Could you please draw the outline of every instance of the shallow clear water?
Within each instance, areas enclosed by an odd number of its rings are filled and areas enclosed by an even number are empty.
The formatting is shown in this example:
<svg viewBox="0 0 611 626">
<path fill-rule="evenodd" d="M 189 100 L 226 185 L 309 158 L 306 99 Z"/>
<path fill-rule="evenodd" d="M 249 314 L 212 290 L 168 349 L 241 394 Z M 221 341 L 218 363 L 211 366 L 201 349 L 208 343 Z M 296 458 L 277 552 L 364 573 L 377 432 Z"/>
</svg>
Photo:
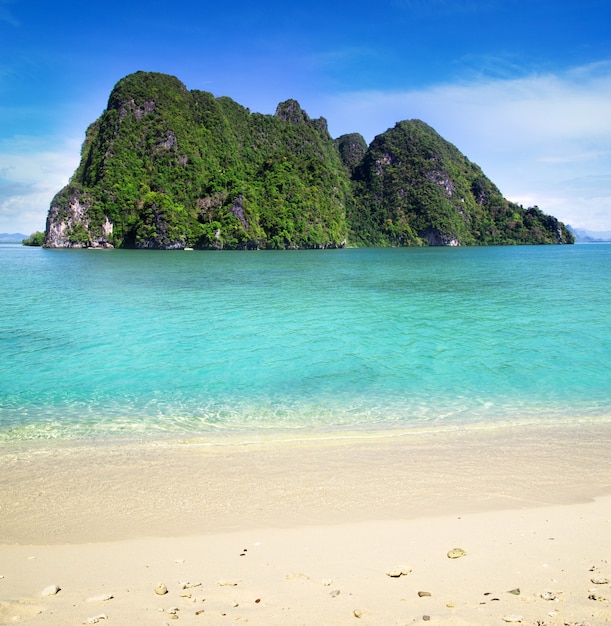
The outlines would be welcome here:
<svg viewBox="0 0 611 626">
<path fill-rule="evenodd" d="M 247 432 L 340 432 L 451 428 L 549 420 L 611 420 L 611 245 L 252 252 L 53 250 L 0 245 L 0 440 L 128 436 L 139 438 L 182 435 L 197 437 Z"/>
</svg>

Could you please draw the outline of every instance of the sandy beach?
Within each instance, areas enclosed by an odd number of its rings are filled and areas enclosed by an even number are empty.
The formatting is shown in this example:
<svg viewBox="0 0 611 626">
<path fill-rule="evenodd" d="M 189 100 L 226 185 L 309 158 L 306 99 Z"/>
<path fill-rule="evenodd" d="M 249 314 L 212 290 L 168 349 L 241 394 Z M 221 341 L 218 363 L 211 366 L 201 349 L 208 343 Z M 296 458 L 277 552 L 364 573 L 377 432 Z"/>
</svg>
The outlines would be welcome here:
<svg viewBox="0 0 611 626">
<path fill-rule="evenodd" d="M 186 440 L 139 444 L 31 443 L 5 445 L 0 459 L 0 624 L 227 624 L 284 625 L 345 624 L 396 625 L 417 623 L 468 624 L 596 625 L 611 623 L 611 429 L 608 424 L 583 424 L 395 434 L 391 437 L 371 435 L 232 439 L 213 442 Z"/>
</svg>

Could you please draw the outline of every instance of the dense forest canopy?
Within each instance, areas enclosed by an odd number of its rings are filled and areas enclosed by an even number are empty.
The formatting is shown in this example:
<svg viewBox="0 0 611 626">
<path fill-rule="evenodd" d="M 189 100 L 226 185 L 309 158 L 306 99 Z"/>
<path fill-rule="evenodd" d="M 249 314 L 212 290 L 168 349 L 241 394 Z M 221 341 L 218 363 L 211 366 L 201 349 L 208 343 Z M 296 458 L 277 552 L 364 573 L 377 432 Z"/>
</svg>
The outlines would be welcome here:
<svg viewBox="0 0 611 626">
<path fill-rule="evenodd" d="M 176 77 L 157 73 L 137 72 L 122 79 L 113 89 L 105 112 L 87 130 L 80 163 L 68 185 L 54 197 L 48 216 L 44 244 L 49 247 L 117 247 L 171 249 L 190 247 L 207 249 L 316 248 L 355 246 L 461 245 L 548 243 L 573 243 L 573 237 L 563 224 L 535 207 L 527 209 L 506 200 L 484 173 L 431 128 L 419 120 L 403 121 L 375 138 L 369 147 L 357 132 L 332 140 L 324 118 L 311 119 L 294 99 L 279 104 L 274 116 L 253 113 L 226 97 L 217 98 L 207 92 L 187 89 Z"/>
</svg>

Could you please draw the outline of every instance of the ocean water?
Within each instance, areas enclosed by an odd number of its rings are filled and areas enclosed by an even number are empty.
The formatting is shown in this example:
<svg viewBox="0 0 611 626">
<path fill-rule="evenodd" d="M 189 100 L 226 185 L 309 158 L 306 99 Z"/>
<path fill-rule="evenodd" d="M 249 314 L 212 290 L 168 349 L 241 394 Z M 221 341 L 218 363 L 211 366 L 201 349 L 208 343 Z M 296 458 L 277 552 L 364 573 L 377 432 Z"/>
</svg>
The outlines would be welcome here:
<svg viewBox="0 0 611 626">
<path fill-rule="evenodd" d="M 182 437 L 201 442 L 228 436 L 314 436 L 318 434 L 390 433 L 549 422 L 611 422 L 611 245 L 600 245 L 252 252 L 53 250 L 0 245 L 0 441 L 129 438 L 139 440 Z"/>
</svg>

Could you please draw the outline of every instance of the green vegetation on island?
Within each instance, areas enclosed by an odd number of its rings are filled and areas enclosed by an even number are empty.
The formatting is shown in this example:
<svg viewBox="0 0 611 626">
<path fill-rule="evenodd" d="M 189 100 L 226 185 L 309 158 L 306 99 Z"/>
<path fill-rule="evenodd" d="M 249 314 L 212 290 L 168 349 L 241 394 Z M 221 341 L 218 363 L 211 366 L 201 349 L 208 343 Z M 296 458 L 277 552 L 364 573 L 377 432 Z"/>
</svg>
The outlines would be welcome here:
<svg viewBox="0 0 611 626">
<path fill-rule="evenodd" d="M 420 120 L 398 122 L 395 127 L 376 137 L 360 162 L 353 170 L 354 202 L 348 216 L 352 231 L 352 238 L 357 244 L 386 246 L 417 245 L 480 245 L 574 243 L 572 235 L 556 218 L 545 215 L 537 206 L 527 209 L 506 200 L 496 186 L 486 177 L 478 166 L 471 162 L 454 146 L 445 140 L 429 126 Z"/>
<path fill-rule="evenodd" d="M 44 245 L 45 239 L 45 233 L 40 231 L 36 231 L 26 238 L 22 240 L 22 245 L 27 246 L 36 247 L 40 247 Z"/>
<path fill-rule="evenodd" d="M 226 97 L 217 98 L 205 91 L 190 91 L 175 77 L 157 73 L 137 72 L 122 79 L 113 89 L 105 112 L 88 128 L 79 165 L 68 185 L 54 197 L 48 214 L 44 245 L 48 247 L 113 247 L 172 249 L 188 247 L 211 249 L 273 249 L 360 246 L 455 245 L 534 243 L 573 243 L 573 237 L 561 223 L 536 208 L 525 209 L 507 201 L 477 167 L 427 125 L 417 120 L 401 122 L 376 138 L 369 147 L 358 133 L 331 139 L 324 118 L 311 119 L 294 99 L 279 104 L 275 116 L 253 113 Z"/>
</svg>

